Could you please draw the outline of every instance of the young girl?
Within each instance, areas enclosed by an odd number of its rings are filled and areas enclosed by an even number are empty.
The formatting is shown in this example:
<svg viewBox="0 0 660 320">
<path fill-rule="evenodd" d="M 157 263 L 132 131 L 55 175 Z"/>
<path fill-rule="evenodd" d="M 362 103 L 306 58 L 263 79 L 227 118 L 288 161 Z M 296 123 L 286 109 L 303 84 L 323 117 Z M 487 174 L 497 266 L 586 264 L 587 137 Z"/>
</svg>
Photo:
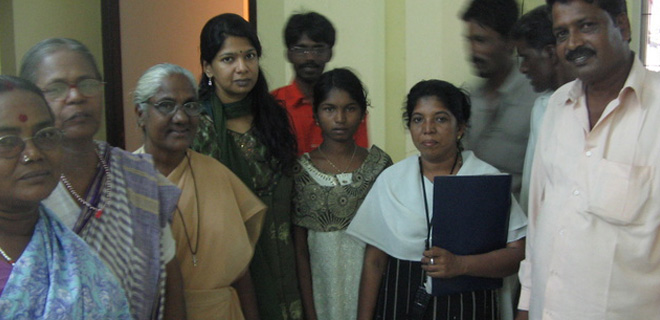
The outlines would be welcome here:
<svg viewBox="0 0 660 320">
<path fill-rule="evenodd" d="M 314 99 L 313 108 L 314 116 L 322 131 L 323 142 L 317 149 L 302 155 L 294 169 L 294 237 L 299 279 L 306 319 L 356 319 L 358 295 L 364 248 L 356 240 L 345 234 L 345 230 L 379 173 L 393 163 L 390 157 L 375 145 L 368 150 L 358 146 L 352 137 L 365 116 L 367 104 L 365 91 L 360 81 L 350 70 L 336 69 L 323 74 L 314 88 L 313 95 Z"/>
</svg>

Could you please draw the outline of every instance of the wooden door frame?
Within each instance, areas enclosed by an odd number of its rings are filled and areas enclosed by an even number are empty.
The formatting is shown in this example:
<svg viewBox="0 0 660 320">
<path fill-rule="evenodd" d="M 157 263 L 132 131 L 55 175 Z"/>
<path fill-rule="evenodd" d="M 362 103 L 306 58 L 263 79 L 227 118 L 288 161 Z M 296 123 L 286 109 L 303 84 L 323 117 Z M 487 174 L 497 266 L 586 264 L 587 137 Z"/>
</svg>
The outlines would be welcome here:
<svg viewBox="0 0 660 320">
<path fill-rule="evenodd" d="M 116 147 L 125 148 L 125 137 L 122 72 L 120 24 L 120 9 L 118 0 L 101 0 L 103 63 L 103 70 L 105 85 L 105 105 L 106 139 L 109 144 Z M 256 31 L 257 23 L 257 0 L 248 0 L 249 11 L 249 19 Z"/>
</svg>

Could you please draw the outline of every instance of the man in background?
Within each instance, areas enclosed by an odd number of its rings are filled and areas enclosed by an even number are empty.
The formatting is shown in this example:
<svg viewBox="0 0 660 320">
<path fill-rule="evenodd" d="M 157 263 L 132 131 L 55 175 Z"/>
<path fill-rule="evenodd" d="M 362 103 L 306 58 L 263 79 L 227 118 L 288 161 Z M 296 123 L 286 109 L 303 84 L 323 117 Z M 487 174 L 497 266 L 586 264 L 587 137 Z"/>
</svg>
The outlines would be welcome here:
<svg viewBox="0 0 660 320">
<path fill-rule="evenodd" d="M 565 63 L 561 63 L 555 52 L 555 40 L 552 30 L 552 22 L 549 17 L 550 13 L 546 5 L 541 5 L 522 16 L 513 27 L 511 33 L 511 38 L 514 42 L 520 61 L 519 71 L 525 74 L 530 81 L 534 91 L 543 94 L 536 99 L 532 109 L 529 136 L 523 169 L 521 190 L 519 202 L 524 211 L 528 212 L 529 183 L 531 168 L 541 121 L 546 109 L 548 100 L 554 91 L 562 85 L 576 78 L 571 66 Z"/>
<path fill-rule="evenodd" d="M 531 109 L 538 94 L 534 92 L 529 82 L 517 69 L 514 56 L 514 45 L 509 36 L 510 31 L 518 17 L 518 7 L 515 0 L 473 0 L 462 16 L 467 32 L 466 38 L 469 44 L 470 58 L 475 71 L 483 80 L 475 90 L 471 90 L 472 110 L 471 123 L 465 138 L 466 149 L 473 150 L 476 156 L 504 172 L 512 174 L 512 193 L 518 198 L 520 193 L 523 165 L 529 132 Z"/>
<path fill-rule="evenodd" d="M 557 55 L 573 67 L 579 79 L 559 88 L 550 98 L 539 136 L 532 172 L 526 257 L 521 266 L 520 275 L 522 286 L 518 319 L 602 320 L 657 319 L 660 312 L 660 199 L 660 136 L 657 131 L 660 117 L 660 74 L 646 70 L 630 48 L 631 32 L 625 0 L 550 0 Z"/>
<path fill-rule="evenodd" d="M 318 147 L 323 140 L 321 130 L 313 116 L 312 102 L 314 86 L 322 74 L 326 65 L 332 57 L 335 40 L 335 29 L 327 18 L 315 12 L 293 14 L 289 19 L 284 31 L 284 38 L 287 49 L 287 58 L 292 65 L 295 73 L 295 78 L 291 84 L 272 91 L 273 96 L 282 103 L 290 115 L 298 143 L 298 150 L 299 156 Z M 368 148 L 366 121 L 366 116 L 354 136 L 357 144 L 362 147 Z"/>
</svg>

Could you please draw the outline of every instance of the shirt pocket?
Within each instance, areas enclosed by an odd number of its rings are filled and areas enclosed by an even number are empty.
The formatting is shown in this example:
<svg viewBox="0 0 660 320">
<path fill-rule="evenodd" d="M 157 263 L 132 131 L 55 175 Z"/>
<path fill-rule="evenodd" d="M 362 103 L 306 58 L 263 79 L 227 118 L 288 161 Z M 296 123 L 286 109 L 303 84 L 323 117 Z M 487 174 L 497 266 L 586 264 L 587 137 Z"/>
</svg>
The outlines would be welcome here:
<svg viewBox="0 0 660 320">
<path fill-rule="evenodd" d="M 637 166 L 601 159 L 596 166 L 590 169 L 590 190 L 588 198 L 587 212 L 598 216 L 612 224 L 627 225 L 637 221 L 650 195 L 654 172 L 653 167 L 649 166 Z"/>
</svg>

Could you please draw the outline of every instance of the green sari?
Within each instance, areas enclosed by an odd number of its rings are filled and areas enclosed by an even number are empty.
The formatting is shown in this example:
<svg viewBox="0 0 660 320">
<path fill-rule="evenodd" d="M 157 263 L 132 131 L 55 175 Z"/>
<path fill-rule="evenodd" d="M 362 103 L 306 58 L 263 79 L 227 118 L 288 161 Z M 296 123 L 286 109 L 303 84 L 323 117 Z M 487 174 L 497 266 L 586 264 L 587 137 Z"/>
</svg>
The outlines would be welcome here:
<svg viewBox="0 0 660 320">
<path fill-rule="evenodd" d="M 250 270 L 256 292 L 260 316 L 263 319 L 285 320 L 302 319 L 303 315 L 296 273 L 295 256 L 291 232 L 291 203 L 293 187 L 292 177 L 272 168 L 278 168 L 275 158 L 268 162 L 266 146 L 257 140 L 254 127 L 242 134 L 226 129 L 226 120 L 250 114 L 252 100 L 249 97 L 239 102 L 223 105 L 214 94 L 211 99 L 203 102 L 205 110 L 201 117 L 200 128 L 192 148 L 199 152 L 216 158 L 231 170 L 268 206 L 261 235 L 255 249 L 255 253 L 250 266 Z"/>
</svg>

